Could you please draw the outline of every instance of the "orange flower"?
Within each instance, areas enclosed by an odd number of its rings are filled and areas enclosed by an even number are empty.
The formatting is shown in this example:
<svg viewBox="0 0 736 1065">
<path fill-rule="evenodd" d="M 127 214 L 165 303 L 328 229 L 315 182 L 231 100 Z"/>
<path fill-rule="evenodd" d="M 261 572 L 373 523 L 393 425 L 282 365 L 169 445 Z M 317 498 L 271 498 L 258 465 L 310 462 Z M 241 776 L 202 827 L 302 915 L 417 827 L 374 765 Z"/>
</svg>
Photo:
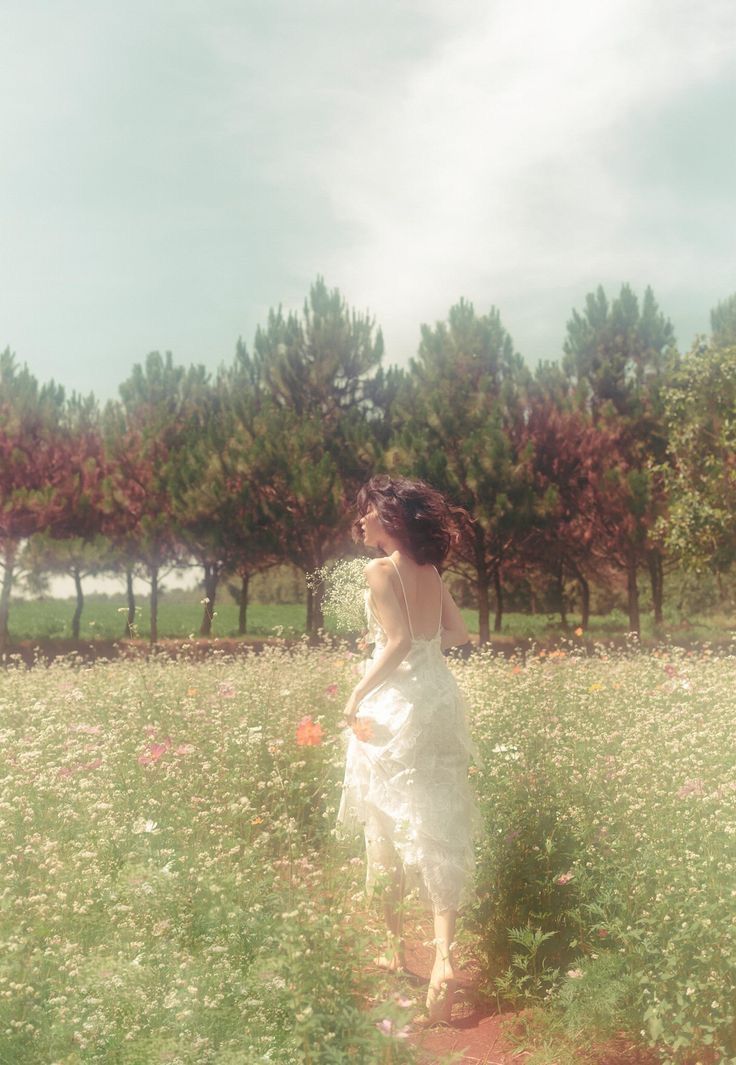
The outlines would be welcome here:
<svg viewBox="0 0 736 1065">
<path fill-rule="evenodd" d="M 582 627 L 578 627 L 573 631 L 575 631 L 575 635 L 579 637 L 583 636 L 584 632 L 584 631 Z"/>
<path fill-rule="evenodd" d="M 356 719 L 353 728 L 355 734 L 358 739 L 363 742 L 370 740 L 373 734 L 373 729 L 370 720 L 365 718 L 361 719 Z"/>
<path fill-rule="evenodd" d="M 296 731 L 296 741 L 299 746 L 317 746 L 321 745 L 324 733 L 322 727 L 318 722 L 314 722 L 310 715 L 305 715 L 298 724 Z"/>
</svg>

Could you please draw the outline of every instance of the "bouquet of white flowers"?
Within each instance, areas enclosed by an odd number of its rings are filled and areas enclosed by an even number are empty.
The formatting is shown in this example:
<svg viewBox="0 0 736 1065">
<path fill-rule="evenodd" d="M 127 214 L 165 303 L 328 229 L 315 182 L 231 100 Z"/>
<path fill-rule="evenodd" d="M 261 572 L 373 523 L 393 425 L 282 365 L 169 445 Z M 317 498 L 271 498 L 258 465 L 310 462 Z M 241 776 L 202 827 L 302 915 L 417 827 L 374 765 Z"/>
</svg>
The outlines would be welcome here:
<svg viewBox="0 0 736 1065">
<path fill-rule="evenodd" d="M 367 586 L 364 573 L 365 566 L 370 560 L 367 556 L 345 559 L 329 563 L 308 575 L 307 580 L 308 586 L 315 591 L 321 586 L 324 592 L 322 605 L 325 618 L 330 617 L 335 623 L 337 631 L 342 634 L 366 631 L 366 623 L 364 593 Z"/>
</svg>

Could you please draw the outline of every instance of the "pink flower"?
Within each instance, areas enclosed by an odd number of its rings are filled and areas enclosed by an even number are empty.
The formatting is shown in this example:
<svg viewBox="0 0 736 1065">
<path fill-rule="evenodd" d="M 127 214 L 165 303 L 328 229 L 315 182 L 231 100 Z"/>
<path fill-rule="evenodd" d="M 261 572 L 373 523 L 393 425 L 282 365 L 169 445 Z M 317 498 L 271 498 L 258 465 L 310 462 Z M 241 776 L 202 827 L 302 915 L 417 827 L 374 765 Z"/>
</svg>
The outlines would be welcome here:
<svg viewBox="0 0 736 1065">
<path fill-rule="evenodd" d="M 327 686 L 325 690 L 325 694 L 332 698 L 337 694 L 338 690 L 338 683 L 332 683 Z"/>
<path fill-rule="evenodd" d="M 165 737 L 163 742 L 150 744 L 148 752 L 141 754 L 138 759 L 139 764 L 146 765 L 155 764 L 171 746 L 172 742 L 169 737 Z"/>
<path fill-rule="evenodd" d="M 218 695 L 222 698 L 233 698 L 237 695 L 236 690 L 233 684 L 229 682 L 221 682 L 218 688 Z"/>
<path fill-rule="evenodd" d="M 405 996 L 400 992 L 395 992 L 393 997 L 401 1009 L 406 1009 L 414 1005 L 415 1005 L 415 1000 Z"/>
<path fill-rule="evenodd" d="M 63 778 L 67 778 L 78 772 L 85 770 L 92 770 L 100 767 L 103 763 L 103 758 L 97 758 L 90 762 L 86 763 L 76 763 L 72 766 L 64 766 L 59 769 L 58 775 Z"/>
<path fill-rule="evenodd" d="M 676 797 L 682 799 L 690 796 L 691 795 L 703 796 L 705 794 L 703 784 L 703 782 L 700 778 L 688 779 L 683 786 L 676 792 Z"/>
<path fill-rule="evenodd" d="M 384 1035 L 388 1036 L 393 1035 L 397 1038 L 402 1039 L 407 1038 L 409 1034 L 408 1026 L 397 1028 L 394 1023 L 390 1019 L 386 1018 L 376 1024 L 376 1026 Z"/>
<path fill-rule="evenodd" d="M 570 871 L 559 876 L 558 876 L 555 881 L 558 885 L 563 886 L 569 883 L 574 877 L 574 873 Z"/>
</svg>

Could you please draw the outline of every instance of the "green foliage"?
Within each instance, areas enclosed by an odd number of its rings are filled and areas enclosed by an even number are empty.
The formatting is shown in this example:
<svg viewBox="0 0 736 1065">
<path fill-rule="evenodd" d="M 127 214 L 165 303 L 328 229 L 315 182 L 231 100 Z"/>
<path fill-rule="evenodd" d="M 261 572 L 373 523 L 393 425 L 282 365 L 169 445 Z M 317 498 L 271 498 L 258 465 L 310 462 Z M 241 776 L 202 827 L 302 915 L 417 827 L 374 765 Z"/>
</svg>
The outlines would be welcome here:
<svg viewBox="0 0 736 1065">
<path fill-rule="evenodd" d="M 510 944 L 521 949 L 512 954 L 509 967 L 494 980 L 495 991 L 505 1000 L 522 1007 L 529 1002 L 535 1002 L 555 988 L 559 978 L 559 969 L 551 966 L 541 953 L 540 948 L 557 934 L 556 931 L 544 932 L 537 928 L 508 928 L 507 939 Z"/>
<path fill-rule="evenodd" d="M 255 575 L 252 580 L 250 587 L 251 600 L 255 603 L 262 604 L 292 604 L 303 603 L 305 598 L 305 591 L 303 573 L 295 566 L 288 564 L 283 564 L 271 567 L 263 572 Z M 237 587 L 232 593 L 237 602 L 241 591 Z"/>
<path fill-rule="evenodd" d="M 511 772 L 502 807 L 494 812 L 493 831 L 483 857 L 479 876 L 488 894 L 478 911 L 478 920 L 494 989 L 516 1005 L 531 999 L 538 1000 L 557 986 L 560 971 L 575 957 L 581 937 L 580 874 L 572 872 L 580 846 L 563 814 L 567 804 L 562 782 L 546 769 L 552 758 L 539 743 L 537 749 L 526 751 L 525 763 L 536 767 L 528 772 Z M 496 764 L 516 765 L 522 757 L 517 745 L 498 743 L 490 754 Z"/>
<path fill-rule="evenodd" d="M 595 421 L 608 405 L 617 415 L 636 420 L 657 417 L 658 392 L 674 354 L 674 331 L 671 323 L 660 311 L 651 288 L 647 286 L 641 306 L 630 286 L 624 283 L 619 294 L 610 305 L 602 286 L 587 295 L 583 313 L 574 310 L 567 327 L 567 336 L 563 345 L 565 355 L 562 366 L 576 382 L 593 413 Z"/>
<path fill-rule="evenodd" d="M 640 1009 L 640 990 L 635 968 L 627 955 L 604 951 L 595 957 L 590 956 L 580 959 L 580 967 L 575 965 L 561 985 L 553 1007 L 561 1019 L 563 1030 L 573 1037 L 593 1032 L 598 1038 L 615 1035 L 618 1031 L 635 1029 Z"/>
<path fill-rule="evenodd" d="M 727 347 L 736 345 L 736 293 L 725 300 L 721 301 L 711 312 L 712 343 L 717 347 Z"/>
<path fill-rule="evenodd" d="M 364 408 L 366 404 L 366 386 L 383 355 L 383 341 L 380 328 L 374 336 L 375 322 L 370 317 L 357 314 L 350 310 L 338 289 L 328 290 L 323 278 L 319 277 L 311 287 L 304 305 L 302 318 L 292 313 L 285 317 L 281 308 L 270 310 L 266 327 L 257 329 L 254 345 L 254 372 L 268 393 L 281 405 L 291 408 L 299 415 L 316 413 L 332 427 L 342 413 Z"/>
<path fill-rule="evenodd" d="M 688 570 L 722 572 L 728 570 L 736 558 L 736 529 L 732 518 L 736 508 L 736 346 L 718 347 L 698 342 L 683 362 L 666 394 L 666 414 L 669 431 L 670 465 L 662 469 L 670 495 L 669 513 L 660 521 L 659 528 L 669 550 Z"/>
<path fill-rule="evenodd" d="M 663 1063 L 685 1065 L 712 1048 L 718 1061 L 736 1058 L 736 1013 L 733 975 L 736 970 L 736 927 L 733 904 L 736 893 L 736 795 L 732 733 L 736 725 L 732 690 L 733 648 L 729 654 L 696 656 L 670 648 L 652 656 L 605 651 L 586 659 L 562 650 L 521 664 L 497 664 L 495 683 L 480 682 L 481 656 L 461 666 L 460 682 L 471 695 L 474 725 L 484 764 L 477 777 L 488 828 L 478 866 L 479 899 L 473 919 L 487 951 L 490 992 L 496 987 L 517 1002 L 535 998 L 552 1012 L 562 1030 L 593 1037 L 616 1031 L 658 1047 Z"/>
<path fill-rule="evenodd" d="M 475 521 L 472 537 L 457 546 L 452 559 L 475 585 L 480 605 L 480 633 L 483 643 L 488 639 L 488 589 L 494 582 L 500 588 L 500 576 L 530 522 L 534 507 L 530 451 L 520 439 L 523 420 L 523 387 L 529 376 L 495 307 L 486 315 L 477 315 L 472 304 L 462 300 L 450 309 L 447 322 L 437 322 L 434 328 L 423 324 L 418 358 L 411 361 L 410 385 L 395 409 L 397 429 L 389 459 L 396 471 L 423 478 L 446 494 L 451 501 L 467 509 Z"/>
</svg>

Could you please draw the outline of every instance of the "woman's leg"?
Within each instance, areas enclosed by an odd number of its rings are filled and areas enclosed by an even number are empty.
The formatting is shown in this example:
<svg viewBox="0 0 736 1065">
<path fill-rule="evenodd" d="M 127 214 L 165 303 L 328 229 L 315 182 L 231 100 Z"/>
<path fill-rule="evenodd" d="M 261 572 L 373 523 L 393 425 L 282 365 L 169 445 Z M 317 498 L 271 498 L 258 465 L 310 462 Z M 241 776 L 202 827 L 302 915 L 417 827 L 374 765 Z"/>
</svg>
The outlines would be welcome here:
<svg viewBox="0 0 736 1065">
<path fill-rule="evenodd" d="M 404 945 L 402 935 L 405 881 L 405 872 L 400 857 L 391 843 L 386 837 L 372 835 L 366 832 L 366 845 L 368 865 L 368 882 L 380 887 L 388 936 L 388 948 L 386 954 L 375 959 L 376 964 L 383 968 L 395 969 L 404 965 Z"/>
<path fill-rule="evenodd" d="M 415 1019 L 415 1023 L 422 1028 L 438 1022 L 450 1024 L 456 984 L 451 949 L 454 944 L 454 938 L 457 910 L 448 908 L 438 912 L 433 908 L 436 952 L 426 999 L 426 1012 Z"/>
<path fill-rule="evenodd" d="M 457 909 L 446 909 L 440 912 L 434 910 L 435 952 L 434 964 L 430 980 L 430 986 L 438 987 L 443 980 L 454 979 L 453 960 L 451 956 L 451 947 L 454 943 L 456 925 Z"/>
<path fill-rule="evenodd" d="M 392 879 L 384 894 L 384 914 L 388 932 L 398 941 L 402 938 L 404 890 L 405 884 L 405 874 L 402 862 L 398 857 L 394 865 Z"/>
</svg>

